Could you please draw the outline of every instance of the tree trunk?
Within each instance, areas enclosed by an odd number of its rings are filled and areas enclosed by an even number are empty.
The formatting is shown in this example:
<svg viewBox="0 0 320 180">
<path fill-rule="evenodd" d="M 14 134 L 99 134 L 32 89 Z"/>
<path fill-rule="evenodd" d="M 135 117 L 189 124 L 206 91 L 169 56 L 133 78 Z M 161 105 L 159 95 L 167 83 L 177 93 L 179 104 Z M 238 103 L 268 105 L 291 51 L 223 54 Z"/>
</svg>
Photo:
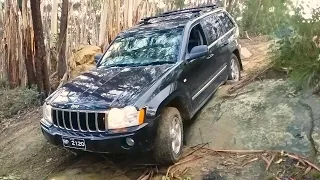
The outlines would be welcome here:
<svg viewBox="0 0 320 180">
<path fill-rule="evenodd" d="M 121 30 L 120 21 L 120 0 L 116 0 L 116 10 L 115 8 L 116 12 L 116 20 L 117 28 L 117 32 L 118 34 Z"/>
<path fill-rule="evenodd" d="M 107 26 L 107 19 L 108 5 L 108 1 L 106 0 L 104 0 L 102 5 L 101 8 L 101 14 L 100 23 L 99 40 L 99 45 L 100 47 L 104 47 L 105 37 L 106 30 Z"/>
<path fill-rule="evenodd" d="M 56 41 L 56 37 L 58 32 L 58 24 L 57 20 L 58 16 L 58 0 L 52 0 L 52 4 L 51 19 L 51 36 L 50 47 L 53 47 L 54 45 L 54 41 Z"/>
<path fill-rule="evenodd" d="M 80 42 L 81 44 L 85 44 L 87 41 L 87 25 L 88 27 L 87 19 L 88 15 L 87 12 L 88 8 L 88 4 L 87 0 L 83 0 L 83 10 L 82 21 L 80 33 L 81 33 L 80 38 Z"/>
<path fill-rule="evenodd" d="M 27 75 L 27 83 L 29 87 L 33 85 L 36 85 L 36 81 L 34 69 L 34 64 L 32 55 L 32 51 L 31 28 L 29 22 L 28 12 L 27 5 L 27 1 L 23 1 L 22 8 L 22 12 L 23 32 L 22 45 L 23 43 L 23 54 L 25 62 L 26 69 Z"/>
<path fill-rule="evenodd" d="M 229 0 L 223 0 L 223 8 L 226 9 L 227 7 L 227 1 Z"/>
<path fill-rule="evenodd" d="M 68 5 L 68 0 L 63 0 L 62 3 L 62 9 L 60 21 L 60 27 L 58 49 L 59 56 L 58 59 L 58 78 L 59 80 L 63 77 L 66 72 L 66 46 L 67 34 L 68 16 L 68 10 L 69 12 Z"/>
<path fill-rule="evenodd" d="M 19 84 L 19 63 L 17 49 L 18 43 L 18 16 L 16 7 L 11 1 L 7 1 L 6 5 L 7 9 L 7 13 L 6 17 L 9 19 L 8 23 L 5 28 L 6 28 L 6 36 L 8 44 L 7 49 L 8 47 L 7 55 L 7 59 L 6 59 L 8 67 L 7 70 L 7 74 L 10 87 L 13 88 L 17 87 Z"/>
<path fill-rule="evenodd" d="M 114 26 L 113 28 L 114 20 L 114 11 L 115 13 L 114 8 L 115 8 L 114 5 L 114 1 L 112 0 L 110 0 L 109 4 L 109 8 L 108 19 L 107 17 L 108 21 L 108 40 L 107 38 L 108 42 L 107 41 L 108 45 L 110 41 L 111 43 L 112 38 L 114 38 Z M 101 50 L 104 51 L 104 49 Z"/>
<path fill-rule="evenodd" d="M 133 1 L 135 0 L 129 0 L 128 5 L 128 10 L 127 8 L 128 14 L 128 20 L 127 18 L 128 22 L 128 27 L 132 27 L 133 18 L 132 14 L 133 16 Z"/>
<path fill-rule="evenodd" d="M 40 5 L 40 0 L 31 0 L 30 2 L 32 17 L 34 33 L 35 49 L 35 57 L 34 55 L 35 60 L 35 64 L 36 78 L 39 92 L 42 93 L 42 97 L 44 98 L 48 96 L 50 89 L 50 87 L 46 60 L 45 55 L 46 57 L 45 50 L 44 37 L 43 32 L 43 28 L 41 16 Z"/>
<path fill-rule="evenodd" d="M 228 5 L 226 9 L 229 13 L 232 11 L 233 5 L 234 0 L 228 0 Z"/>
<path fill-rule="evenodd" d="M 129 1 L 131 0 L 125 0 L 123 6 L 124 7 L 123 10 L 123 16 L 124 14 L 123 18 L 123 22 L 122 25 L 123 23 L 123 27 L 125 30 L 128 26 L 128 16 L 129 10 L 128 12 Z"/>
</svg>

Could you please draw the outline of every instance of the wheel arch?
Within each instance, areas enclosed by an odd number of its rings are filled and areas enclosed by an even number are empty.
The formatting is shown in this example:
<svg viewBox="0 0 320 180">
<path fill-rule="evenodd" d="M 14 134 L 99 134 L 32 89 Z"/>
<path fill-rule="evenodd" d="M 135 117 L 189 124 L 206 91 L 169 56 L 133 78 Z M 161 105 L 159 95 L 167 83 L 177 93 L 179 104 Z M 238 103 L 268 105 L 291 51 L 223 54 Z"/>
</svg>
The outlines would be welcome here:
<svg viewBox="0 0 320 180">
<path fill-rule="evenodd" d="M 192 105 L 185 100 L 183 99 L 185 98 L 178 94 L 180 93 L 174 93 L 168 97 L 163 101 L 160 104 L 157 110 L 156 114 L 159 115 L 162 111 L 164 108 L 169 107 L 174 107 L 178 109 L 180 113 L 183 120 L 190 120 L 191 118 L 191 114 L 190 110 L 191 108 L 190 105 Z"/>
<path fill-rule="evenodd" d="M 236 48 L 235 51 L 234 49 L 232 53 L 236 55 L 239 61 L 240 67 L 242 71 L 243 69 L 243 67 L 241 58 L 239 49 Z"/>
</svg>

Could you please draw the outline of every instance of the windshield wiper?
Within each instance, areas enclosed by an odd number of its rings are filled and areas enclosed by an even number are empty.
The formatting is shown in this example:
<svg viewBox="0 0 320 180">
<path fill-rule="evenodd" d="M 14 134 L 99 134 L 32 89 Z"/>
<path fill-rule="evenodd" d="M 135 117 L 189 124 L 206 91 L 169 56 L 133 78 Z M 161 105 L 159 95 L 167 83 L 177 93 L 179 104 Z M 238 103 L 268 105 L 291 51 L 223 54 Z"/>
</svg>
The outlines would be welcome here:
<svg viewBox="0 0 320 180">
<path fill-rule="evenodd" d="M 109 68 L 110 67 L 132 67 L 143 66 L 156 65 L 171 64 L 176 63 L 173 61 L 158 61 L 154 62 L 151 62 L 139 64 L 135 63 L 119 64 L 113 64 L 105 66 L 105 67 Z"/>
<path fill-rule="evenodd" d="M 123 67 L 135 65 L 136 64 L 113 64 L 109 65 L 104 66 L 108 68 L 111 67 Z"/>
<path fill-rule="evenodd" d="M 156 62 L 152 62 L 141 64 L 139 64 L 139 66 L 143 66 L 156 65 L 170 64 L 174 64 L 176 62 L 172 61 L 154 61 Z"/>
</svg>

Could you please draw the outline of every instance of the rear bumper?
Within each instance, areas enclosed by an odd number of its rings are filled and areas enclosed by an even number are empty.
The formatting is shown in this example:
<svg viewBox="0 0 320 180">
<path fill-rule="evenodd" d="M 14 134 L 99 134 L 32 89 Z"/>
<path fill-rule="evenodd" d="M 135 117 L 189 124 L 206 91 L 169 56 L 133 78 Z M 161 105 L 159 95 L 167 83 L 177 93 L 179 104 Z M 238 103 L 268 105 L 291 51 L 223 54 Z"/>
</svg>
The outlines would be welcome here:
<svg viewBox="0 0 320 180">
<path fill-rule="evenodd" d="M 40 123 L 42 132 L 46 139 L 51 143 L 55 145 L 63 147 L 62 137 L 66 137 L 73 138 L 82 139 L 85 141 L 86 147 L 84 151 L 96 152 L 107 153 L 124 153 L 145 152 L 150 150 L 153 146 L 154 139 L 156 134 L 157 125 L 158 117 L 149 123 L 145 123 L 139 126 L 128 128 L 123 131 L 118 133 L 109 131 L 110 132 L 73 132 L 75 131 L 61 129 L 52 125 L 49 128 L 46 124 Z M 132 138 L 135 142 L 133 146 L 129 146 L 126 142 L 126 138 Z"/>
</svg>

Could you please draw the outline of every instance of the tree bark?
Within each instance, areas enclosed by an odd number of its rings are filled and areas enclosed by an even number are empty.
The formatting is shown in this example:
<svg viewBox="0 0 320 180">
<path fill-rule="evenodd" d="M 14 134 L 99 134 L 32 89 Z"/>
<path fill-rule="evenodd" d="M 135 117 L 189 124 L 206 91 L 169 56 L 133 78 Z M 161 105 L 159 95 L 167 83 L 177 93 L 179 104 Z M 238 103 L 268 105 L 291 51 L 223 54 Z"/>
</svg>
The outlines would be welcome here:
<svg viewBox="0 0 320 180">
<path fill-rule="evenodd" d="M 106 0 L 104 0 L 102 5 L 101 8 L 101 14 L 100 23 L 99 40 L 99 45 L 100 47 L 104 47 L 105 39 L 106 30 L 107 26 L 107 19 L 108 5 L 108 1 Z"/>
<path fill-rule="evenodd" d="M 108 0 L 110 1 L 109 4 L 109 11 L 107 19 L 108 19 L 108 36 L 107 43 L 109 44 L 111 41 L 113 37 L 114 39 L 114 32 L 113 28 L 115 27 L 113 27 L 114 21 L 114 11 L 115 13 L 114 8 L 115 8 L 114 5 L 114 1 L 112 0 Z M 104 51 L 104 49 L 101 50 Z"/>
<path fill-rule="evenodd" d="M 36 81 L 34 69 L 34 64 L 32 54 L 31 32 L 31 28 L 29 22 L 28 12 L 27 5 L 27 1 L 23 1 L 22 8 L 22 19 L 23 29 L 24 29 L 22 41 L 23 43 L 23 54 L 25 62 L 26 69 L 27 75 L 27 83 L 29 87 L 33 85 L 36 85 Z"/>
<path fill-rule="evenodd" d="M 57 20 L 58 16 L 58 0 L 53 0 L 52 3 L 51 21 L 51 34 L 50 47 L 53 47 L 54 45 L 55 38 L 58 32 L 58 24 Z"/>
<path fill-rule="evenodd" d="M 117 32 L 118 34 L 121 30 L 120 21 L 120 0 L 116 0 L 116 10 L 115 8 L 116 12 L 116 20 L 117 28 Z"/>
<path fill-rule="evenodd" d="M 9 20 L 6 29 L 6 37 L 8 41 L 8 54 L 7 58 L 8 65 L 7 72 L 10 88 L 14 88 L 18 86 L 19 84 L 19 68 L 17 48 L 18 44 L 17 42 L 18 36 L 18 31 L 17 27 L 18 19 L 18 15 L 14 5 L 11 1 L 7 1 L 7 17 Z"/>
<path fill-rule="evenodd" d="M 34 59 L 35 57 L 35 64 L 36 78 L 39 92 L 41 93 L 43 98 L 47 97 L 49 93 L 50 89 L 49 79 L 48 75 L 47 64 L 45 56 L 46 56 L 44 40 L 43 28 L 41 16 L 40 5 L 40 0 L 31 0 L 30 2 L 31 10 L 33 25 L 34 32 L 35 50 L 35 54 Z"/>
<path fill-rule="evenodd" d="M 227 7 L 227 0 L 223 0 L 223 8 L 226 9 Z"/>
<path fill-rule="evenodd" d="M 58 48 L 59 55 L 58 62 L 58 76 L 59 80 L 63 77 L 66 72 L 66 46 L 67 34 L 68 16 L 68 0 L 63 0 L 62 3 L 62 9 L 60 21 L 60 28 Z"/>
<path fill-rule="evenodd" d="M 233 5 L 234 0 L 228 0 L 228 5 L 226 9 L 229 13 L 232 11 Z"/>
</svg>

